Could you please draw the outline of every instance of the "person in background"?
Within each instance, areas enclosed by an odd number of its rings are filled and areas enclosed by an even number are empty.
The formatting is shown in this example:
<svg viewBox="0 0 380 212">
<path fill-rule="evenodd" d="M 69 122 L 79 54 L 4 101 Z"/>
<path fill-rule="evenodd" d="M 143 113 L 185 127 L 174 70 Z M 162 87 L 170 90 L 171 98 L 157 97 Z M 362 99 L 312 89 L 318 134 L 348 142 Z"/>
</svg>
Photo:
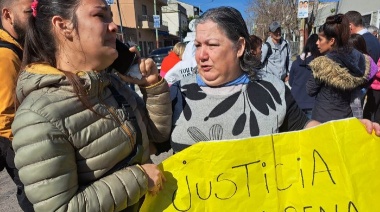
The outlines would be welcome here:
<svg viewBox="0 0 380 212">
<path fill-rule="evenodd" d="M 170 70 L 165 76 L 165 79 L 168 83 L 170 85 L 180 80 L 185 77 L 186 77 L 195 73 L 197 73 L 197 65 L 195 59 L 195 50 L 194 41 L 192 40 L 186 44 L 186 47 L 182 56 L 182 60 L 180 61 L 172 68 Z"/>
<path fill-rule="evenodd" d="M 308 94 L 316 98 L 311 118 L 323 123 L 328 121 L 346 118 L 353 117 L 352 110 L 350 106 L 352 93 L 355 89 L 360 88 L 368 82 L 368 76 L 370 72 L 370 62 L 363 54 L 350 46 L 348 42 L 350 35 L 349 23 L 347 17 L 342 14 L 339 14 L 327 17 L 325 23 L 320 27 L 319 31 L 317 44 L 319 50 L 323 55 L 313 60 L 309 65 L 313 71 L 313 75 L 308 81 L 306 85 Z"/>
<path fill-rule="evenodd" d="M 139 79 L 104 70 L 111 65 L 118 56 L 116 45 L 117 24 L 113 23 L 111 10 L 105 0 L 40 0 L 32 3 L 33 16 L 29 17 L 25 40 L 22 70 L 18 78 L 16 93 L 18 107 L 12 127 L 14 135 L 12 145 L 16 153 L 15 163 L 19 171 L 20 179 L 24 183 L 26 195 L 33 205 L 35 211 L 121 211 L 126 209 L 130 211 L 138 211 L 142 197 L 148 192 L 155 196 L 162 188 L 165 178 L 157 166 L 149 162 L 149 149 L 152 144 L 167 141 L 170 137 L 172 112 L 168 85 L 159 75 L 152 59 L 139 59 L 139 66 L 143 77 Z M 126 82 L 139 85 L 143 99 L 133 92 Z M 130 50 L 136 51 L 135 47 Z"/>
<path fill-rule="evenodd" d="M 171 140 L 171 145 L 174 152 L 178 152 L 200 141 L 204 141 L 245 138 L 268 134 L 298 130 L 318 125 L 317 121 L 309 120 L 297 105 L 285 83 L 273 75 L 260 75 L 259 70 L 261 66 L 260 60 L 251 54 L 250 38 L 247 27 L 243 18 L 239 11 L 231 7 L 216 7 L 208 10 L 199 17 L 196 22 L 195 57 L 198 68 L 198 73 L 184 78 L 171 85 L 170 90 L 173 106 L 173 122 Z M 366 126 L 375 127 L 377 132 L 380 136 L 380 126 L 365 120 Z"/>
<path fill-rule="evenodd" d="M 368 55 L 365 41 L 362 35 L 356 34 L 351 34 L 349 41 L 349 45 L 357 50 L 363 54 L 370 62 L 370 72 L 368 76 L 368 81 L 371 82 L 373 81 L 371 80 L 375 75 L 378 70 L 378 68 L 376 64 L 370 56 Z M 369 84 L 367 83 L 364 85 L 356 89 L 352 92 L 351 101 L 351 108 L 353 112 L 353 116 L 357 118 L 363 118 L 363 104 L 365 95 Z"/>
<path fill-rule="evenodd" d="M 262 50 L 262 56 L 261 61 L 263 65 L 262 71 L 265 73 L 273 74 L 281 80 L 286 82 L 288 79 L 289 67 L 290 69 L 292 61 L 291 58 L 292 54 L 291 52 L 291 48 L 288 42 L 282 37 L 281 32 L 281 26 L 279 22 L 275 21 L 269 25 L 269 33 L 270 35 L 267 39 L 265 43 L 263 43 Z"/>
<path fill-rule="evenodd" d="M 367 29 L 369 33 L 373 34 L 376 38 L 380 39 L 379 34 L 379 30 L 376 26 L 370 25 Z"/>
<path fill-rule="evenodd" d="M 260 60 L 251 54 L 252 48 L 247 27 L 239 11 L 231 7 L 218 7 L 207 11 L 196 20 L 195 57 L 199 73 L 184 78 L 172 85 L 170 91 L 173 104 L 173 130 L 170 142 L 175 153 L 195 143 L 201 141 L 229 139 L 236 139 L 292 130 L 301 129 L 306 126 L 314 126 L 316 122 L 310 121 L 298 107 L 292 98 L 290 92 L 282 81 L 272 74 L 258 74 L 261 64 Z"/>
<path fill-rule="evenodd" d="M 261 38 L 255 35 L 250 35 L 249 40 L 250 38 L 251 50 L 251 54 L 259 59 L 261 59 L 262 49 L 262 45 L 263 43 Z"/>
<path fill-rule="evenodd" d="M 363 117 L 367 119 L 372 120 L 375 122 L 380 123 L 380 59 L 377 64 L 378 70 L 372 80 L 367 92 L 366 104 L 365 104 L 363 113 Z"/>
<path fill-rule="evenodd" d="M 319 51 L 316 43 L 318 39 L 318 34 L 312 34 L 307 40 L 306 44 L 301 55 L 297 56 L 297 59 L 293 62 L 290 70 L 289 79 L 289 84 L 291 87 L 291 92 L 301 110 L 306 114 L 308 118 L 311 118 L 312 109 L 314 106 L 314 102 L 315 98 L 308 95 L 306 91 L 306 83 L 311 76 L 312 76 L 312 72 L 308 64 L 314 59 L 321 55 Z"/>
<path fill-rule="evenodd" d="M 185 43 L 179 42 L 175 44 L 173 48 L 169 53 L 163 60 L 161 64 L 160 76 L 163 77 L 165 77 L 166 73 L 176 64 L 182 60 L 182 56 L 184 52 L 186 45 Z"/>
<path fill-rule="evenodd" d="M 366 102 L 364 106 L 363 115 L 364 118 L 371 120 L 375 122 L 380 123 L 380 58 L 378 62 L 377 61 L 376 71 L 375 75 L 371 78 L 369 87 L 368 88 L 366 95 Z M 378 37 L 378 28 L 374 26 L 369 26 L 367 30 L 375 36 Z M 373 66 L 375 61 L 371 61 L 371 65 Z M 362 47 L 364 45 L 357 45 Z M 364 52 L 363 49 L 362 50 L 358 50 Z"/>
<path fill-rule="evenodd" d="M 15 101 L 14 97 L 16 88 L 16 83 L 20 68 L 22 57 L 23 48 L 25 33 L 27 26 L 27 20 L 32 14 L 31 4 L 33 0 L 0 0 L 1 17 L 0 40 L 0 108 L 0 172 L 5 168 L 16 185 L 17 190 L 16 194 L 19 205 L 23 211 L 33 211 L 32 205 L 25 196 L 24 187 L 20 180 L 18 171 L 14 163 L 15 154 L 11 144 L 13 137 L 11 130 L 11 125 L 13 121 L 15 113 Z"/>
<path fill-rule="evenodd" d="M 380 43 L 378 39 L 366 29 L 363 25 L 363 21 L 362 17 L 360 13 L 356 11 L 349 11 L 345 14 L 349 21 L 349 28 L 351 33 L 354 34 L 358 34 L 362 35 L 366 43 L 368 55 L 369 54 L 372 58 L 376 63 L 379 60 L 380 56 Z"/>
</svg>

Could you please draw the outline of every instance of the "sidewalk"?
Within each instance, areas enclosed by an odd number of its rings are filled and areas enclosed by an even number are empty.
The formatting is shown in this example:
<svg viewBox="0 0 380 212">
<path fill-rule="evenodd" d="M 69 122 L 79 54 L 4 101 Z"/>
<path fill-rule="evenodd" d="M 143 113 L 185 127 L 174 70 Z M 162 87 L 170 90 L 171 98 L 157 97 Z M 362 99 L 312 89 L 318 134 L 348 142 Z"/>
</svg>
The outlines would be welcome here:
<svg viewBox="0 0 380 212">
<path fill-rule="evenodd" d="M 19 207 L 16 196 L 16 187 L 15 185 L 9 176 L 5 169 L 4 170 L 0 172 L 0 212 L 22 212 L 21 208 Z"/>
</svg>

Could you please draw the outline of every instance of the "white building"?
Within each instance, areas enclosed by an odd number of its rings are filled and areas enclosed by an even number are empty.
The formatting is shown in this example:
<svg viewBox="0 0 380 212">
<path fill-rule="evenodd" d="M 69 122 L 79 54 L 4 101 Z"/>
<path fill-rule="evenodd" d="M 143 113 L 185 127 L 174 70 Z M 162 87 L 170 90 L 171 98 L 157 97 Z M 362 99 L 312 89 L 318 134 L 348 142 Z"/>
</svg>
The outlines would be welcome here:
<svg viewBox="0 0 380 212">
<path fill-rule="evenodd" d="M 354 10 L 359 12 L 363 16 L 364 26 L 371 25 L 377 26 L 379 29 L 380 25 L 380 1 L 378 0 L 340 0 L 339 4 L 338 5 L 338 13 L 343 13 L 343 14 L 351 10 Z"/>
<path fill-rule="evenodd" d="M 169 0 L 167 6 L 163 6 L 162 9 L 162 17 L 163 21 L 167 22 L 168 26 L 169 34 L 179 37 L 179 41 L 182 41 L 183 37 L 183 31 L 187 31 L 188 24 L 187 13 L 186 9 L 178 2 L 174 0 Z"/>
<path fill-rule="evenodd" d="M 318 28 L 324 24 L 327 17 L 332 15 L 336 14 L 338 6 L 338 2 L 320 2 L 316 5 L 318 6 L 317 13 L 315 18 L 314 25 L 317 29 Z"/>
<path fill-rule="evenodd" d="M 185 8 L 187 13 L 187 17 L 198 17 L 200 15 L 200 11 L 199 7 L 192 5 L 179 1 L 177 1 L 179 4 Z"/>
</svg>

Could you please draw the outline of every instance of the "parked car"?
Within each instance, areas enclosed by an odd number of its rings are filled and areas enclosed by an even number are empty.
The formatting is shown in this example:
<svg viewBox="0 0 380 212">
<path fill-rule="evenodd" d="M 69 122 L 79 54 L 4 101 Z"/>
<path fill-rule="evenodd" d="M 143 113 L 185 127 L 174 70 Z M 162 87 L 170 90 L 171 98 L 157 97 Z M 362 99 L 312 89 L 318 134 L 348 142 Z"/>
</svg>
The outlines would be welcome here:
<svg viewBox="0 0 380 212">
<path fill-rule="evenodd" d="M 172 51 L 173 46 L 166 46 L 168 47 L 164 47 L 153 50 L 148 56 L 150 59 L 151 57 L 156 64 L 158 69 L 159 72 L 161 69 L 161 65 L 162 61 L 168 54 L 171 49 Z"/>
</svg>

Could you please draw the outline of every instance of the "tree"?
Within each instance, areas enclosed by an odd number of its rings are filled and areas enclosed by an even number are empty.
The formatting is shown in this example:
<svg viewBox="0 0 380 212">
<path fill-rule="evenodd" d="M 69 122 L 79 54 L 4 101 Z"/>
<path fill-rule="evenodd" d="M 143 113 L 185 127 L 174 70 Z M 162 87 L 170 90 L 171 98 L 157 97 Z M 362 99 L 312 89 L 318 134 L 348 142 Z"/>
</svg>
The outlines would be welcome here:
<svg viewBox="0 0 380 212">
<path fill-rule="evenodd" d="M 290 36 L 292 33 L 296 33 L 298 36 L 298 30 L 297 7 L 298 0 L 249 0 L 247 9 L 246 11 L 248 15 L 248 22 L 253 24 L 253 33 L 258 36 L 265 40 L 267 36 L 269 26 L 272 21 L 277 21 L 281 24 L 283 33 L 285 33 Z"/>
</svg>

